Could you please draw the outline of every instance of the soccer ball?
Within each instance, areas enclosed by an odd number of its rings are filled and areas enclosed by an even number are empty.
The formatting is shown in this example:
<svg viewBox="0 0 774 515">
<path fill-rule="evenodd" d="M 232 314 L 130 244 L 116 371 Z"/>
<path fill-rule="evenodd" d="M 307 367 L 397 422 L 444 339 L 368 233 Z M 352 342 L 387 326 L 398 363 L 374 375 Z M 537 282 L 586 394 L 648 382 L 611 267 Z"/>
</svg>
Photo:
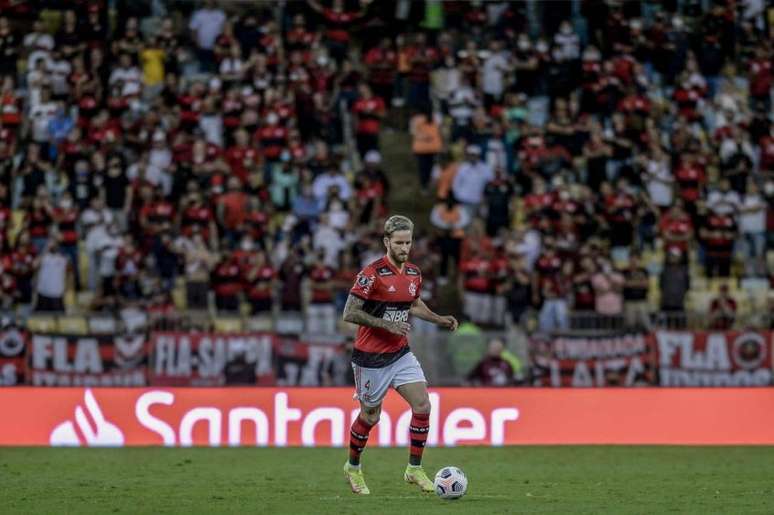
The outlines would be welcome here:
<svg viewBox="0 0 774 515">
<path fill-rule="evenodd" d="M 460 468 L 453 466 L 447 466 L 439 470 L 436 475 L 434 481 L 434 485 L 436 493 L 440 498 L 450 500 L 458 499 L 465 495 L 468 484 L 468 480 L 464 473 Z"/>
</svg>

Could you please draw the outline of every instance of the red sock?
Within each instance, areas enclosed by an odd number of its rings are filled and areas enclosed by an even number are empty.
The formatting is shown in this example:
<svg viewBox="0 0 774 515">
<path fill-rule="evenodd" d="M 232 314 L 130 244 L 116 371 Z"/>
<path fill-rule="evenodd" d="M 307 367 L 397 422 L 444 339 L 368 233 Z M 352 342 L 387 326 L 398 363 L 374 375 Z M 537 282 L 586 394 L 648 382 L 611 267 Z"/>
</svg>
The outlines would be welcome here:
<svg viewBox="0 0 774 515">
<path fill-rule="evenodd" d="M 351 465 L 359 466 L 360 460 L 360 456 L 364 449 L 367 443 L 369 433 L 373 426 L 364 421 L 358 416 L 351 426 L 350 437 L 350 446 L 349 461 Z"/>
<path fill-rule="evenodd" d="M 420 465 L 423 452 L 429 431 L 429 414 L 425 413 L 412 413 L 412 417 L 409 429 L 410 435 L 410 450 L 409 463 L 412 465 Z"/>
</svg>

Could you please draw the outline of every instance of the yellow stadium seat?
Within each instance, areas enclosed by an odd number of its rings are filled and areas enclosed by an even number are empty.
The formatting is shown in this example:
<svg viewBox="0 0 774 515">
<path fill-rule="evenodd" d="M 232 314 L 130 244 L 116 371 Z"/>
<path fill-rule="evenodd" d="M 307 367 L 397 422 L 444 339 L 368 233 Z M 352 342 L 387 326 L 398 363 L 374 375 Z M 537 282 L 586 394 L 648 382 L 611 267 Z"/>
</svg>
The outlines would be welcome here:
<svg viewBox="0 0 774 515">
<path fill-rule="evenodd" d="M 699 313 L 707 313 L 712 299 L 714 295 L 711 291 L 707 290 L 691 289 L 686 298 L 686 310 Z"/>
<path fill-rule="evenodd" d="M 27 319 L 26 326 L 28 330 L 34 333 L 52 333 L 57 331 L 57 325 L 56 318 L 52 316 L 42 315 L 33 315 Z"/>
<path fill-rule="evenodd" d="M 274 327 L 273 319 L 269 316 L 259 316 L 257 317 L 248 317 L 245 322 L 245 329 L 248 331 L 273 331 Z"/>
<path fill-rule="evenodd" d="M 62 316 L 57 319 L 57 328 L 58 332 L 66 334 L 84 335 L 89 333 L 89 328 L 87 320 L 83 317 L 79 316 Z"/>
<path fill-rule="evenodd" d="M 181 310 L 185 310 L 187 306 L 187 301 L 185 287 L 177 287 L 172 289 L 172 299 L 174 304 L 177 309 Z"/>
<path fill-rule="evenodd" d="M 13 210 L 11 216 L 11 223 L 9 229 L 9 236 L 10 240 L 15 242 L 17 235 L 21 229 L 23 225 L 25 215 L 23 210 Z"/>
<path fill-rule="evenodd" d="M 243 321 L 241 318 L 231 317 L 217 317 L 214 321 L 214 328 L 216 332 L 243 332 Z"/>
</svg>

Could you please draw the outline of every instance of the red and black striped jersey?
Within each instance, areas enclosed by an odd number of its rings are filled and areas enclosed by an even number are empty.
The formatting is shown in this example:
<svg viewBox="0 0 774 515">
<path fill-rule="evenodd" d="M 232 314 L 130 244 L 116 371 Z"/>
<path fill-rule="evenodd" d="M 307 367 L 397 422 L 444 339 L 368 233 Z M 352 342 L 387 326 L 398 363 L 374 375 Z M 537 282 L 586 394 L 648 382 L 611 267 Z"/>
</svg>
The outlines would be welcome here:
<svg viewBox="0 0 774 515">
<path fill-rule="evenodd" d="M 357 276 L 349 293 L 365 301 L 362 309 L 369 315 L 391 321 L 408 321 L 409 310 L 413 302 L 419 297 L 422 281 L 420 269 L 414 264 L 406 263 L 401 272 L 385 256 L 363 268 Z M 371 368 L 380 368 L 390 364 L 409 352 L 408 339 L 404 336 L 397 335 L 383 329 L 364 326 L 360 326 L 357 332 L 352 359 L 356 365 Z"/>
</svg>

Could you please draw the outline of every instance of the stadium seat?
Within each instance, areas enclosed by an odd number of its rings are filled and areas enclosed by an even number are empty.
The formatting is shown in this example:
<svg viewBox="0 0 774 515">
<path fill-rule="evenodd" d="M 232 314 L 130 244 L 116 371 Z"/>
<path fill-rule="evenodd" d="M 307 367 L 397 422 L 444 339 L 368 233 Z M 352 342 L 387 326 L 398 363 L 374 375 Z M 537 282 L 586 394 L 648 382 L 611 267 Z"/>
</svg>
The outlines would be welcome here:
<svg viewBox="0 0 774 515">
<path fill-rule="evenodd" d="M 89 325 L 84 317 L 80 316 L 66 316 L 58 317 L 56 325 L 58 332 L 66 334 L 84 335 L 89 333 Z"/>
<path fill-rule="evenodd" d="M 243 332 L 243 321 L 241 318 L 233 317 L 218 317 L 214 319 L 214 328 L 216 332 Z"/>
<path fill-rule="evenodd" d="M 33 315 L 27 319 L 26 324 L 28 330 L 34 333 L 52 333 L 57 331 L 57 322 L 55 317 L 47 315 Z"/>
<path fill-rule="evenodd" d="M 9 238 L 14 242 L 18 233 L 22 228 L 25 216 L 24 211 L 20 210 L 13 210 L 11 216 L 11 223 L 9 229 Z"/>
<path fill-rule="evenodd" d="M 116 332 L 117 328 L 116 319 L 111 316 L 93 316 L 88 318 L 89 333 L 98 334 L 110 334 Z"/>
<path fill-rule="evenodd" d="M 274 328 L 274 322 L 271 317 L 263 316 L 259 316 L 257 317 L 250 317 L 246 318 L 245 323 L 245 329 L 248 331 L 272 331 Z"/>
</svg>

